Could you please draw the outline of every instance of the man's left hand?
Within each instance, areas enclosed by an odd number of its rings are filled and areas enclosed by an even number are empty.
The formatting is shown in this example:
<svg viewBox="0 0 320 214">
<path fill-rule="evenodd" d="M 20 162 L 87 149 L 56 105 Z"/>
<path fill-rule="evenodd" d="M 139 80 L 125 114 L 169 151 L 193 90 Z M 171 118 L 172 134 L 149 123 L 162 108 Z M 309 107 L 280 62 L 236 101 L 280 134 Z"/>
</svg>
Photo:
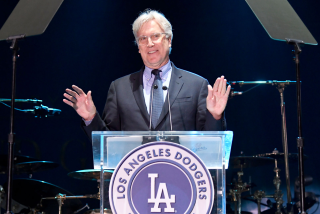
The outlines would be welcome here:
<svg viewBox="0 0 320 214">
<path fill-rule="evenodd" d="M 216 120 L 220 120 L 225 109 L 228 99 L 228 98 L 231 88 L 230 84 L 227 89 L 226 87 L 227 81 L 224 77 L 225 76 L 220 76 L 222 77 L 217 78 L 212 89 L 211 85 L 208 85 L 208 95 L 206 101 L 206 105 L 208 110 Z"/>
</svg>

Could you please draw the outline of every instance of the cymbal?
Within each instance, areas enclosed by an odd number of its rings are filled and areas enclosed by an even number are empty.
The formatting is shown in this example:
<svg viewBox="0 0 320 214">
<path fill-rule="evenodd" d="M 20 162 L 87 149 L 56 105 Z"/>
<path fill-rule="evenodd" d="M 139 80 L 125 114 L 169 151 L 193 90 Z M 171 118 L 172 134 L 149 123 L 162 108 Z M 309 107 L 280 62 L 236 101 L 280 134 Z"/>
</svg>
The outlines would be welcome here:
<svg viewBox="0 0 320 214">
<path fill-rule="evenodd" d="M 0 174 L 6 174 L 7 164 L 8 155 L 6 154 L 0 154 Z M 40 161 L 37 159 L 29 156 L 15 155 L 14 160 L 14 164 L 25 162 L 36 161 Z"/>
<path fill-rule="evenodd" d="M 284 153 L 279 153 L 279 152 L 277 153 L 269 153 L 259 154 L 255 156 L 258 157 L 266 157 L 270 158 L 277 159 L 278 162 L 283 162 L 284 160 Z M 298 153 L 288 153 L 288 160 L 292 162 L 298 161 Z M 308 159 L 308 156 L 304 154 L 304 158 L 305 160 Z"/>
<path fill-rule="evenodd" d="M 253 188 L 258 186 L 254 183 L 247 183 L 246 188 Z M 234 187 L 236 185 L 236 181 L 235 183 L 227 183 L 226 186 L 229 187 Z"/>
<path fill-rule="evenodd" d="M 89 210 L 83 213 L 86 214 L 99 214 L 100 213 L 100 209 L 93 209 Z M 109 209 L 105 208 L 104 210 L 104 214 L 112 214 L 112 211 Z"/>
<path fill-rule="evenodd" d="M 85 170 L 81 170 L 68 173 L 68 177 L 69 176 L 73 178 L 84 180 L 100 180 L 100 170 L 98 169 L 89 169 Z M 110 180 L 113 173 L 113 170 L 104 170 L 105 179 L 108 180 Z"/>
<path fill-rule="evenodd" d="M 26 173 L 31 174 L 34 172 L 35 172 L 52 169 L 58 167 L 59 165 L 59 164 L 54 162 L 48 161 L 33 161 L 29 162 L 24 162 L 16 164 L 15 165 L 15 172 L 18 173 Z"/>
<path fill-rule="evenodd" d="M 262 157 L 246 156 L 238 156 L 234 157 L 231 157 L 230 159 L 229 166 L 232 168 L 241 168 L 242 165 L 242 168 L 256 167 L 270 164 L 274 164 L 274 159 L 266 157 Z"/>
<path fill-rule="evenodd" d="M 73 194 L 57 186 L 44 181 L 37 180 L 31 179 L 14 179 L 12 187 L 12 198 L 19 203 L 32 208 L 38 208 L 39 206 L 41 212 L 48 214 L 56 214 L 58 211 L 58 205 L 57 200 L 43 200 L 41 208 L 39 205 L 41 198 L 48 197 L 55 197 L 58 193 L 65 194 L 68 196 L 73 196 Z M 82 207 L 82 202 L 78 199 L 73 199 L 71 200 L 65 200 L 62 209 L 62 213 L 66 213 L 70 214 Z M 4 185 L 6 190 L 7 187 L 7 183 Z"/>
</svg>

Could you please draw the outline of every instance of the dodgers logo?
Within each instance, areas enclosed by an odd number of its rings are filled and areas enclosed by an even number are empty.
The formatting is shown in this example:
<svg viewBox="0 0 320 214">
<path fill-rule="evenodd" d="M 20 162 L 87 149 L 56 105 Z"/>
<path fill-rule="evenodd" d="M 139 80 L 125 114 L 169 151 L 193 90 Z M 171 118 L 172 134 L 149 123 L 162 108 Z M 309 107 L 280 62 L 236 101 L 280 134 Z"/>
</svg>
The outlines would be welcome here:
<svg viewBox="0 0 320 214">
<path fill-rule="evenodd" d="M 154 213 L 161 214 L 169 213 L 182 214 L 209 214 L 212 210 L 214 195 L 213 183 L 209 172 L 198 156 L 190 150 L 180 145 L 168 142 L 155 142 L 143 145 L 129 152 L 120 162 L 115 170 L 110 183 L 109 192 L 109 197 L 111 208 L 114 214 L 150 214 Z"/>
</svg>

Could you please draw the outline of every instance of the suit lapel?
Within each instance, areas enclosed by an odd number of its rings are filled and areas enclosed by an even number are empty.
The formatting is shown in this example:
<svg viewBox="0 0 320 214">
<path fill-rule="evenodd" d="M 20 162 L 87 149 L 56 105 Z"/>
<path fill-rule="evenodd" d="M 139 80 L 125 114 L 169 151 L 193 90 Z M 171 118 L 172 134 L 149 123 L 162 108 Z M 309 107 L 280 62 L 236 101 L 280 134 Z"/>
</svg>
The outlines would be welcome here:
<svg viewBox="0 0 320 214">
<path fill-rule="evenodd" d="M 171 78 L 169 86 L 170 108 L 172 106 L 183 85 L 184 83 L 181 77 L 182 77 L 182 75 L 178 68 L 175 67 L 173 63 L 172 64 L 172 71 Z M 156 127 L 157 127 L 159 123 L 163 120 L 165 116 L 168 112 L 169 108 L 168 107 L 168 99 L 166 98 L 158 122 Z M 168 94 L 167 95 L 168 97 Z"/>
<path fill-rule="evenodd" d="M 148 123 L 149 119 L 149 114 L 148 114 L 145 102 L 143 91 L 143 74 L 144 68 L 142 68 L 139 72 L 133 73 L 130 77 L 131 84 L 134 97 L 136 101 L 136 102 L 140 109 L 144 118 Z"/>
</svg>

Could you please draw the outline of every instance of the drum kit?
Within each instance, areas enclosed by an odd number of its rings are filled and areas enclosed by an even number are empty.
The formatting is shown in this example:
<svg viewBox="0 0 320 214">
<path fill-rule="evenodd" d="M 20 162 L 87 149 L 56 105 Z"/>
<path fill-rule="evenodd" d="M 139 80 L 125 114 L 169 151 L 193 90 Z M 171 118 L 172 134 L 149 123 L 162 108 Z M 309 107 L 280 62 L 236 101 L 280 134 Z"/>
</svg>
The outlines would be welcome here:
<svg viewBox="0 0 320 214">
<path fill-rule="evenodd" d="M 27 214 L 54 214 L 58 213 L 69 214 L 78 213 L 86 208 L 89 209 L 83 213 L 86 214 L 93 214 L 100 213 L 100 209 L 92 209 L 86 204 L 84 207 L 80 199 L 92 198 L 100 201 L 100 170 L 93 169 L 76 171 L 68 173 L 68 176 L 77 179 L 95 181 L 98 183 L 98 193 L 94 194 L 79 195 L 75 195 L 53 184 L 39 180 L 31 179 L 33 173 L 51 169 L 58 167 L 59 164 L 49 161 L 40 161 L 34 158 L 27 156 L 15 156 L 14 161 L 14 174 L 28 174 L 30 178 L 24 178 L 14 179 L 12 185 L 12 210 L 14 213 Z M 0 184 L 0 205 L 4 210 L 6 207 L 6 196 L 5 191 L 7 188 L 7 182 L 2 187 Z M 7 155 L 0 155 L 0 174 L 6 174 L 6 165 Z M 105 170 L 104 175 L 105 181 L 110 181 L 113 171 L 114 170 Z M 104 208 L 104 214 L 112 213 L 110 209 Z"/>
<path fill-rule="evenodd" d="M 284 206 L 283 194 L 280 188 L 281 180 L 279 174 L 281 170 L 278 166 L 279 163 L 284 163 L 284 153 L 280 153 L 276 148 L 272 153 L 268 153 L 260 154 L 252 156 L 242 156 L 230 157 L 229 168 L 238 169 L 240 170 L 237 173 L 237 178 L 234 183 L 228 184 L 229 190 L 227 194 L 227 201 L 234 204 L 234 209 L 233 211 L 230 204 L 227 205 L 227 213 L 232 214 L 249 213 L 251 212 L 242 211 L 242 200 L 254 201 L 257 205 L 257 214 L 266 213 L 264 214 L 271 213 L 281 214 L 284 213 L 299 213 L 299 203 L 292 203 L 287 207 Z M 245 195 L 242 193 L 250 191 L 257 186 L 251 182 L 244 182 L 242 178 L 244 174 L 244 169 L 249 168 L 265 166 L 266 165 L 275 165 L 273 170 L 275 174 L 273 181 L 274 189 L 273 194 L 266 194 L 266 191 L 260 190 L 256 190 L 253 194 Z M 294 153 L 289 153 L 288 158 L 289 162 L 298 162 L 298 154 Z M 307 205 L 307 209 L 313 206 L 317 202 L 310 197 Z M 268 207 L 270 208 L 261 212 L 261 205 Z M 268 203 L 267 204 L 261 203 L 262 199 L 268 199 Z M 276 203 L 272 203 L 269 199 L 272 198 Z M 306 155 L 304 155 L 304 159 L 308 159 Z"/>
<path fill-rule="evenodd" d="M 279 175 L 280 169 L 277 164 L 284 162 L 284 154 L 279 152 L 275 149 L 272 153 L 267 153 L 250 156 L 238 156 L 230 158 L 229 169 L 237 169 L 237 180 L 232 184 L 228 184 L 229 190 L 227 194 L 227 202 L 232 202 L 234 205 L 234 210 L 232 210 L 230 204 L 227 207 L 227 213 L 233 214 L 242 213 L 251 213 L 242 210 L 242 200 L 254 201 L 257 205 L 257 211 L 259 214 L 264 213 L 274 213 L 279 214 L 284 213 L 283 198 L 283 194 L 280 188 L 281 180 Z M 94 194 L 75 195 L 53 184 L 43 181 L 27 178 L 14 179 L 12 187 L 12 211 L 15 213 L 38 214 L 46 214 L 61 213 L 65 214 L 78 213 L 86 209 L 85 214 L 95 214 L 100 213 L 100 209 L 92 209 L 86 204 L 84 207 L 80 199 L 88 199 L 88 198 L 100 200 L 100 170 L 94 169 L 81 170 L 68 173 L 69 177 L 76 179 L 91 181 L 97 181 L 98 192 Z M 254 189 L 256 185 L 250 182 L 243 182 L 244 169 L 264 166 L 265 165 L 274 165 L 274 170 L 275 175 L 273 180 L 274 188 L 273 194 L 268 194 L 262 190 L 256 190 L 253 194 L 245 195 L 244 193 Z M 35 172 L 52 169 L 60 165 L 49 161 L 42 161 L 26 156 L 16 156 L 14 171 L 17 174 L 27 174 L 31 175 Z M 5 192 L 7 186 L 6 182 L 2 187 L 0 184 L 0 204 L 3 209 L 6 203 Z M 4 174 L 6 155 L 0 155 L 0 173 Z M 114 170 L 105 170 L 104 179 L 109 182 Z M 296 162 L 298 159 L 297 154 L 288 153 L 289 162 Z M 275 202 L 273 205 L 269 200 L 268 204 L 262 203 L 263 198 L 273 198 Z M 294 203 L 291 213 L 298 213 L 297 208 Z M 261 212 L 261 205 L 271 208 Z M 112 213 L 112 210 L 106 208 L 103 213 Z M 313 206 L 315 202 L 311 201 L 308 205 L 309 207 Z M 105 201 L 108 208 L 108 197 Z"/>
</svg>

